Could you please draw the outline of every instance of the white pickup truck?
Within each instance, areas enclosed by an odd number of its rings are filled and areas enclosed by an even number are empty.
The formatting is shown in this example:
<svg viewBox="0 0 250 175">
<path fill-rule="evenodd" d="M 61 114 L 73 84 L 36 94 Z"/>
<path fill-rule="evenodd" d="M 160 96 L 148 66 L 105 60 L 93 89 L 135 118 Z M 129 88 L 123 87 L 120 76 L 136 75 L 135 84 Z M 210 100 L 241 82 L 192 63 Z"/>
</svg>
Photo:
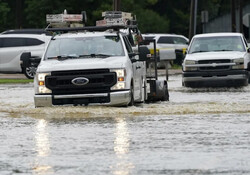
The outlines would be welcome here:
<svg viewBox="0 0 250 175">
<path fill-rule="evenodd" d="M 244 86 L 248 85 L 249 74 L 250 68 L 250 50 L 245 39 L 243 35 L 239 33 L 213 33 L 209 34 L 201 34 L 194 36 L 191 42 L 187 53 L 183 63 L 183 85 L 187 87 L 198 87 L 202 86 L 206 87 L 211 86 Z"/>
<path fill-rule="evenodd" d="M 151 55 L 149 49 L 144 45 L 156 40 L 144 42 L 140 40 L 140 33 L 136 25 L 132 25 L 129 13 L 111 11 L 104 13 L 104 22 L 111 21 L 115 24 L 100 26 L 51 28 L 47 31 L 58 33 L 51 38 L 49 43 L 38 67 L 34 81 L 35 95 L 34 94 L 35 107 L 42 107 L 58 105 L 83 105 L 96 104 L 118 106 L 132 106 L 136 102 L 167 100 L 169 99 L 167 84 L 167 80 L 158 80 L 157 69 L 154 76 L 148 76 L 146 70 L 149 63 L 157 64 L 157 54 Z M 61 25 L 59 21 L 65 20 L 65 25 L 69 23 L 68 19 L 72 17 L 79 17 L 79 15 L 75 15 L 59 14 L 60 20 L 53 24 L 54 20 L 50 20 L 55 16 L 57 20 L 58 15 L 49 15 L 50 24 L 56 26 Z M 22 54 L 23 62 L 26 64 L 30 58 L 31 54 L 27 52 Z M 157 53 L 155 48 L 154 53 Z"/>
<path fill-rule="evenodd" d="M 102 104 L 116 106 L 123 106 L 132 105 L 136 102 L 143 102 L 146 98 L 146 77 L 145 61 L 140 61 L 138 56 L 133 53 L 132 48 L 126 35 L 120 32 L 110 30 L 98 32 L 90 29 L 86 32 L 77 32 L 61 34 L 57 35 L 52 38 L 38 67 L 36 76 L 34 81 L 35 89 L 35 94 L 34 99 L 36 107 L 71 104 L 72 105 Z M 94 30 L 98 29 L 97 26 Z"/>
</svg>

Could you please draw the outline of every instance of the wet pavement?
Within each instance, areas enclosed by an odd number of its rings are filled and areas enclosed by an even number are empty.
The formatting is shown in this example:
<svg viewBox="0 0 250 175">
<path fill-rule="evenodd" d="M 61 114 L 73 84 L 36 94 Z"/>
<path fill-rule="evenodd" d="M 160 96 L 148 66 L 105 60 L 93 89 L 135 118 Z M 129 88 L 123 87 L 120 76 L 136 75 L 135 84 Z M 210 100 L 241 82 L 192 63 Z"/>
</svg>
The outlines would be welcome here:
<svg viewBox="0 0 250 175">
<path fill-rule="evenodd" d="M 0 85 L 0 143 L 0 174 L 35 174 L 39 175 L 58 174 L 97 174 L 130 175 L 180 174 L 184 175 L 205 174 L 250 174 L 250 85 L 242 88 L 204 88 L 194 89 L 181 87 L 181 75 L 177 74 L 169 76 L 169 85 L 170 101 L 150 104 L 141 104 L 133 107 L 121 108 L 95 106 L 81 107 L 70 107 L 34 108 L 33 99 L 33 84 Z"/>
</svg>

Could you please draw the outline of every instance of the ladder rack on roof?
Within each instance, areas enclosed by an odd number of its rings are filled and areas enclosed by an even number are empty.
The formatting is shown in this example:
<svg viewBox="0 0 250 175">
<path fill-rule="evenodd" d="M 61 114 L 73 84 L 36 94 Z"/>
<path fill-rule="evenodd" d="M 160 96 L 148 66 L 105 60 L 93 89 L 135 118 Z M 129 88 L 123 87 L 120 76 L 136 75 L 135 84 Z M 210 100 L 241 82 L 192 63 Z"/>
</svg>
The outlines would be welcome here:
<svg viewBox="0 0 250 175">
<path fill-rule="evenodd" d="M 111 29 L 115 31 L 119 31 L 120 29 L 124 29 L 127 27 L 123 26 L 88 26 L 86 27 L 69 28 L 47 28 L 46 31 L 57 32 L 63 32 L 63 33 L 67 32 L 71 32 L 86 31 L 91 31 L 89 32 L 96 31 L 105 31 Z"/>
<path fill-rule="evenodd" d="M 107 12 L 102 12 L 102 17 L 104 17 L 104 19 L 102 20 L 96 21 L 96 26 L 114 25 L 122 25 L 126 26 L 131 25 L 135 25 L 136 23 L 134 19 L 134 18 L 131 13 L 124 12 L 118 11 L 105 11 Z"/>
<path fill-rule="evenodd" d="M 76 15 L 68 14 L 65 10 L 64 14 L 46 15 L 47 21 L 49 23 L 49 27 L 46 28 L 46 31 L 53 32 L 65 33 L 69 32 L 90 31 L 88 32 L 114 30 L 112 31 L 122 32 L 122 29 L 128 29 L 131 36 L 131 31 L 138 33 L 138 28 L 133 17 L 131 13 L 129 13 L 118 11 L 107 11 L 102 13 L 104 20 L 99 21 L 96 22 L 97 26 L 90 26 L 76 25 L 77 23 L 81 24 L 84 19 L 86 22 L 86 14 L 82 12 L 82 15 Z M 74 24 L 73 26 L 71 25 Z"/>
<path fill-rule="evenodd" d="M 49 24 L 47 28 L 54 28 L 71 27 L 83 27 L 87 20 L 86 12 L 84 11 L 83 10 L 81 14 L 67 14 L 67 12 L 68 11 L 64 10 L 64 13 L 60 14 L 47 14 L 46 16 L 46 20 L 48 24 Z"/>
</svg>

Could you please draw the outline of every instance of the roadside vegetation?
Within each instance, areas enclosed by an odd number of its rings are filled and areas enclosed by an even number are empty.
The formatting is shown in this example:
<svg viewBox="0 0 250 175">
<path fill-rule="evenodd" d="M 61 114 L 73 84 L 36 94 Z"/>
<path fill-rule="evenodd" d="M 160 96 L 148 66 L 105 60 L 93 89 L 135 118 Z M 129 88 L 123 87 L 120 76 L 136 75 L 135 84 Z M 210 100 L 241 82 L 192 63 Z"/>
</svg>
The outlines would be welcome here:
<svg viewBox="0 0 250 175">
<path fill-rule="evenodd" d="M 177 64 L 173 64 L 171 68 L 172 69 L 182 69 L 182 66 Z"/>
<path fill-rule="evenodd" d="M 113 9 L 113 0 L 70 0 L 55 0 L 51 1 L 47 0 L 0 0 L 0 13 L 1 17 L 0 22 L 0 32 L 10 29 L 25 28 L 44 28 L 47 26 L 46 21 L 46 14 L 61 14 L 66 8 L 69 14 L 81 13 L 81 11 L 86 11 L 88 20 L 86 26 L 95 25 L 95 21 L 102 19 L 101 14 L 104 11 L 109 11 Z M 139 27 L 142 33 L 174 33 L 188 36 L 189 27 L 190 5 L 191 1 L 175 0 L 121 0 L 121 10 L 127 12 L 131 12 L 136 15 Z M 209 19 L 212 19 L 223 14 L 230 12 L 230 5 L 229 0 L 198 0 L 197 18 L 201 19 L 201 11 L 206 9 L 209 13 Z M 197 20 L 197 32 L 202 31 L 202 25 L 201 20 Z M 249 3 L 250 0 L 245 0 L 244 3 Z"/>
<path fill-rule="evenodd" d="M 0 79 L 0 84 L 19 84 L 22 83 L 20 84 L 28 83 L 32 83 L 33 81 L 33 79 Z"/>
</svg>

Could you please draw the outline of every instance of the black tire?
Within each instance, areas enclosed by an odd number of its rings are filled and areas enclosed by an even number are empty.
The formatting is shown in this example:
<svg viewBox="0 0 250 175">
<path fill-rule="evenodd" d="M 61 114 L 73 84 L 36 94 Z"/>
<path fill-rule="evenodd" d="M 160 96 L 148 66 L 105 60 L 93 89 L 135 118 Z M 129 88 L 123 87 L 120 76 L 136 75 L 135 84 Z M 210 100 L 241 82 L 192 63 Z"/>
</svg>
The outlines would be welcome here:
<svg viewBox="0 0 250 175">
<path fill-rule="evenodd" d="M 168 88 L 166 88 L 165 95 L 165 101 L 169 101 L 169 93 Z"/>
<path fill-rule="evenodd" d="M 250 84 L 250 70 L 248 71 L 248 82 Z M 250 69 L 250 68 L 249 68 Z"/>
<path fill-rule="evenodd" d="M 163 95 L 162 101 L 169 101 L 169 97 L 168 86 L 167 85 L 168 84 L 164 85 L 164 97 Z"/>
<path fill-rule="evenodd" d="M 130 92 L 131 97 L 130 101 L 128 105 L 129 106 L 134 106 L 134 90 L 132 84 L 130 90 L 131 94 Z"/>
<path fill-rule="evenodd" d="M 23 68 L 23 72 L 25 76 L 29 79 L 34 79 L 34 77 L 36 73 L 37 67 L 33 66 L 29 66 L 31 67 L 27 67 Z"/>
</svg>

